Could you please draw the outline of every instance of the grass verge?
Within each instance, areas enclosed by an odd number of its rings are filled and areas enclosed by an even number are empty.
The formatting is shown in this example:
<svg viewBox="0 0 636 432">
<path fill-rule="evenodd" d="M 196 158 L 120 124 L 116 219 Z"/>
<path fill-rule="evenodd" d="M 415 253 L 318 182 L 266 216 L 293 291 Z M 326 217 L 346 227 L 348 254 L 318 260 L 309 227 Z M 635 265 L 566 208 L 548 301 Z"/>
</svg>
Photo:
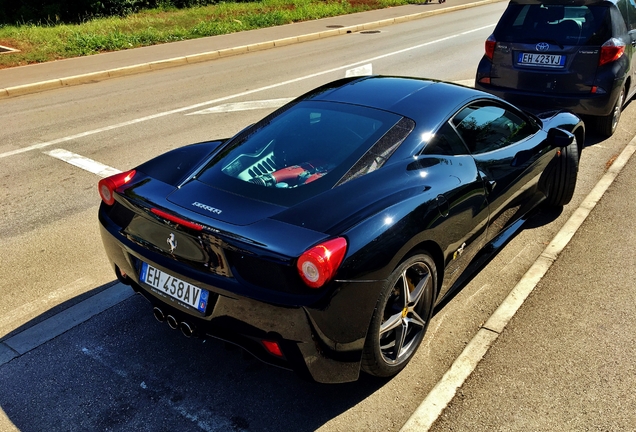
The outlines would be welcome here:
<svg viewBox="0 0 636 432">
<path fill-rule="evenodd" d="M 123 17 L 99 18 L 75 25 L 49 23 L 42 25 L 0 26 L 0 45 L 18 49 L 18 52 L 0 54 L 0 68 L 4 68 L 145 46 L 236 32 L 389 7 L 422 2 L 406 0 L 262 0 L 254 2 L 224 2 L 208 6 L 177 10 L 156 9 L 144 11 Z"/>
</svg>

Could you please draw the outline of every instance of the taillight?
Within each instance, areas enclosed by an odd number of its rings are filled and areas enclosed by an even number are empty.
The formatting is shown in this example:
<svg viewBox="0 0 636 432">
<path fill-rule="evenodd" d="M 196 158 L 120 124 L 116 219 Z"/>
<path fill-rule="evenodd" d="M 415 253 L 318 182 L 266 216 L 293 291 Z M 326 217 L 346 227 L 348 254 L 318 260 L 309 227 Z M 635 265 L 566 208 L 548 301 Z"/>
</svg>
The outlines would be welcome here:
<svg viewBox="0 0 636 432">
<path fill-rule="evenodd" d="M 302 254 L 298 260 L 297 264 L 297 268 L 302 279 L 310 288 L 319 288 L 329 281 L 334 276 L 346 253 L 347 243 L 346 239 L 340 237 L 325 242 L 313 247 Z"/>
<path fill-rule="evenodd" d="M 99 181 L 98 186 L 99 193 L 101 197 L 105 204 L 110 205 L 114 204 L 114 191 L 118 188 L 122 186 L 131 181 L 137 171 L 131 170 L 126 172 L 120 173 L 103 179 Z"/>
<path fill-rule="evenodd" d="M 158 209 L 156 208 L 152 208 L 151 211 L 153 214 L 177 224 L 199 231 L 203 229 L 202 225 L 189 221 L 177 216 Z"/>
<path fill-rule="evenodd" d="M 264 340 L 262 340 L 262 342 L 267 351 L 271 354 L 278 357 L 283 357 L 283 354 L 281 349 L 278 343 L 274 341 Z"/>
<path fill-rule="evenodd" d="M 494 36 L 492 34 L 486 39 L 485 44 L 485 55 L 491 60 L 493 60 L 494 52 L 496 44 L 496 40 Z"/>
<path fill-rule="evenodd" d="M 625 50 L 625 43 L 617 38 L 611 38 L 601 46 L 601 47 L 598 65 L 600 66 L 617 60 L 624 54 Z"/>
</svg>

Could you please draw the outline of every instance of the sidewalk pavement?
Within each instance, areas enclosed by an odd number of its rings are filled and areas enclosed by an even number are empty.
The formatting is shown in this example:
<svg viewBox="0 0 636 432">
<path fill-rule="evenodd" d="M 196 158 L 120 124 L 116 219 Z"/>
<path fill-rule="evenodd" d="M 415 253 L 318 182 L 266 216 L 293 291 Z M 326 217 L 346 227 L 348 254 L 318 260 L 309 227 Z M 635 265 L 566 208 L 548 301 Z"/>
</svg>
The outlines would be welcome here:
<svg viewBox="0 0 636 432">
<path fill-rule="evenodd" d="M 280 26 L 152 46 L 0 70 L 0 99 L 69 86 L 99 81 L 107 79 L 210 60 L 334 36 L 367 30 L 426 17 L 496 2 L 503 0 L 453 0 L 442 4 L 434 3 L 401 6 Z"/>
</svg>

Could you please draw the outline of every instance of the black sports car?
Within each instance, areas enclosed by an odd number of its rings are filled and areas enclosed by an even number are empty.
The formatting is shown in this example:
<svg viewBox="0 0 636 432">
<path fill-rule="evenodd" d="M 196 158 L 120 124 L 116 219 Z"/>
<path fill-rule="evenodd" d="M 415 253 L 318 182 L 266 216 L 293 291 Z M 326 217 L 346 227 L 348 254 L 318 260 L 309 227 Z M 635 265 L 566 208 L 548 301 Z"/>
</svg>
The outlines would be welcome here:
<svg viewBox="0 0 636 432">
<path fill-rule="evenodd" d="M 101 180 L 99 219 L 104 246 L 118 278 L 152 302 L 155 317 L 187 335 L 212 336 L 237 344 L 265 362 L 295 370 L 320 382 L 356 381 L 361 369 L 375 376 L 390 377 L 406 366 L 422 340 L 435 307 L 459 285 L 458 280 L 485 245 L 494 245 L 520 226 L 520 221 L 541 203 L 559 207 L 568 203 L 573 195 L 585 132 L 583 122 L 573 114 L 562 112 L 531 116 L 490 94 L 453 84 L 414 78 L 372 76 L 338 80 L 301 96 L 230 139 L 200 143 L 173 150 L 124 173 Z"/>
</svg>

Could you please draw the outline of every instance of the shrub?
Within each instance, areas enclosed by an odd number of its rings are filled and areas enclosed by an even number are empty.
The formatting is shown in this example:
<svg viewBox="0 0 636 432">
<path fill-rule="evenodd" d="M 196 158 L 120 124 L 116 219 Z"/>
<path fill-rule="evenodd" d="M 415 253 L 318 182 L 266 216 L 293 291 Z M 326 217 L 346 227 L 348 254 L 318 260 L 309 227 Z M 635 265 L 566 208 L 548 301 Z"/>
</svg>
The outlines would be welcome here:
<svg viewBox="0 0 636 432">
<path fill-rule="evenodd" d="M 0 24 L 24 24 L 28 23 L 44 25 L 46 24 L 77 23 L 97 17 L 118 16 L 124 16 L 140 10 L 160 7 L 168 9 L 173 8 L 182 8 L 212 4 L 219 0 L 0 0 Z"/>
</svg>

